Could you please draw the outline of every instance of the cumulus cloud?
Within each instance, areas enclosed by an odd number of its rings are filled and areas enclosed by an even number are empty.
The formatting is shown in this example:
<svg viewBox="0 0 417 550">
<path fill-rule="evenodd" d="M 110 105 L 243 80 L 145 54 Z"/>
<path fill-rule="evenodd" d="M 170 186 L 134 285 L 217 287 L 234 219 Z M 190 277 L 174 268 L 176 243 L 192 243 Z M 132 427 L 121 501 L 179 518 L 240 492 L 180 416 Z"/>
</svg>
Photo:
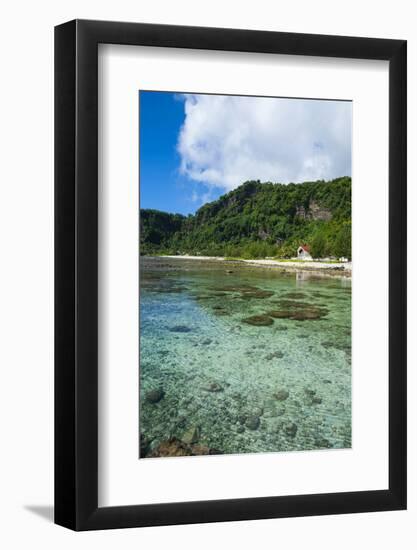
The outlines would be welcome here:
<svg viewBox="0 0 417 550">
<path fill-rule="evenodd" d="M 209 187 L 218 187 L 229 191 L 249 179 L 286 183 L 320 179 L 328 179 L 351 174 L 351 102 L 211 95 L 184 95 L 185 118 L 179 134 L 177 149 L 181 159 L 180 172 L 193 181 L 202 183 Z"/>
</svg>

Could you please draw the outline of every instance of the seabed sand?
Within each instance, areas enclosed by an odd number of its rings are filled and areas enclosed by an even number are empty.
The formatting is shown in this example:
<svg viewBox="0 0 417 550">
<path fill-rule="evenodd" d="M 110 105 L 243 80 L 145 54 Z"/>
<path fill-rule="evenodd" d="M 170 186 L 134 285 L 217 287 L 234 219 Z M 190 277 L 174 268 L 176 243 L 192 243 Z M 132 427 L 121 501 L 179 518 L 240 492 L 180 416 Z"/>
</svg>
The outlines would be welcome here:
<svg viewBox="0 0 417 550">
<path fill-rule="evenodd" d="M 351 277 L 352 271 L 352 262 L 341 262 L 335 263 L 312 261 L 282 261 L 271 259 L 243 259 L 229 260 L 225 257 L 207 256 L 179 255 L 162 255 L 159 257 L 175 259 L 213 261 L 221 261 L 229 263 L 227 264 L 236 263 L 242 264 L 245 263 L 254 266 L 258 266 L 268 268 L 279 268 L 290 271 L 315 271 L 321 274 L 326 275 L 344 277 Z"/>
</svg>

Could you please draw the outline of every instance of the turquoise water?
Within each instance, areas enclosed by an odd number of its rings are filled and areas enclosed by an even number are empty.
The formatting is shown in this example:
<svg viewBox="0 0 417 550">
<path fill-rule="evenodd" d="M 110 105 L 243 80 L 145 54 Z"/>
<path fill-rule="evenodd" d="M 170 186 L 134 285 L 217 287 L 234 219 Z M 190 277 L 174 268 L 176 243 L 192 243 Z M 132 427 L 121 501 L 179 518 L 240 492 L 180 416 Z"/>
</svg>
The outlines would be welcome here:
<svg viewBox="0 0 417 550">
<path fill-rule="evenodd" d="M 351 445 L 351 279 L 319 276 L 308 273 L 285 273 L 279 270 L 244 266 L 234 263 L 141 257 L 140 318 L 140 457 L 219 453 L 244 453 L 290 451 L 330 448 L 347 448 Z"/>
</svg>

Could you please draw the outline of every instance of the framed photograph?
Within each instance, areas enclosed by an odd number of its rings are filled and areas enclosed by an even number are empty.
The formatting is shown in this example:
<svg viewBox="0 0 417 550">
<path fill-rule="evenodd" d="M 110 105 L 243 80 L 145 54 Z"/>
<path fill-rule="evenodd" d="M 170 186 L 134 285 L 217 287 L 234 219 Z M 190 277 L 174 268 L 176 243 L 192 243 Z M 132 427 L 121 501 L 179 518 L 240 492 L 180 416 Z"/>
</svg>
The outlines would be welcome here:
<svg viewBox="0 0 417 550">
<path fill-rule="evenodd" d="M 55 28 L 55 256 L 56 260 L 55 391 L 55 523 L 76 530 L 85 530 L 393 510 L 406 508 L 406 41 L 396 40 L 76 20 Z"/>
</svg>

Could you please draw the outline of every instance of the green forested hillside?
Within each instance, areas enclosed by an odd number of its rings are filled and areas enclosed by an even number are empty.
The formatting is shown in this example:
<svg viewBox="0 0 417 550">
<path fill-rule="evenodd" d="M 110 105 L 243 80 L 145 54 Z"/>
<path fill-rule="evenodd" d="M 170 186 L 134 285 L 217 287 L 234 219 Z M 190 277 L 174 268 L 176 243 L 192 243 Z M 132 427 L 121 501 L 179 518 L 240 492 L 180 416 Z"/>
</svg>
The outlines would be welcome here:
<svg viewBox="0 0 417 550">
<path fill-rule="evenodd" d="M 271 256 L 294 257 L 299 244 L 309 244 L 313 257 L 336 256 L 351 256 L 351 178 L 343 177 L 328 182 L 320 181 L 286 185 L 249 181 L 215 201 L 204 205 L 193 215 L 185 216 L 152 210 L 141 210 L 140 229 L 140 254 L 151 254 L 155 253 L 217 255 L 252 258 Z"/>
</svg>

